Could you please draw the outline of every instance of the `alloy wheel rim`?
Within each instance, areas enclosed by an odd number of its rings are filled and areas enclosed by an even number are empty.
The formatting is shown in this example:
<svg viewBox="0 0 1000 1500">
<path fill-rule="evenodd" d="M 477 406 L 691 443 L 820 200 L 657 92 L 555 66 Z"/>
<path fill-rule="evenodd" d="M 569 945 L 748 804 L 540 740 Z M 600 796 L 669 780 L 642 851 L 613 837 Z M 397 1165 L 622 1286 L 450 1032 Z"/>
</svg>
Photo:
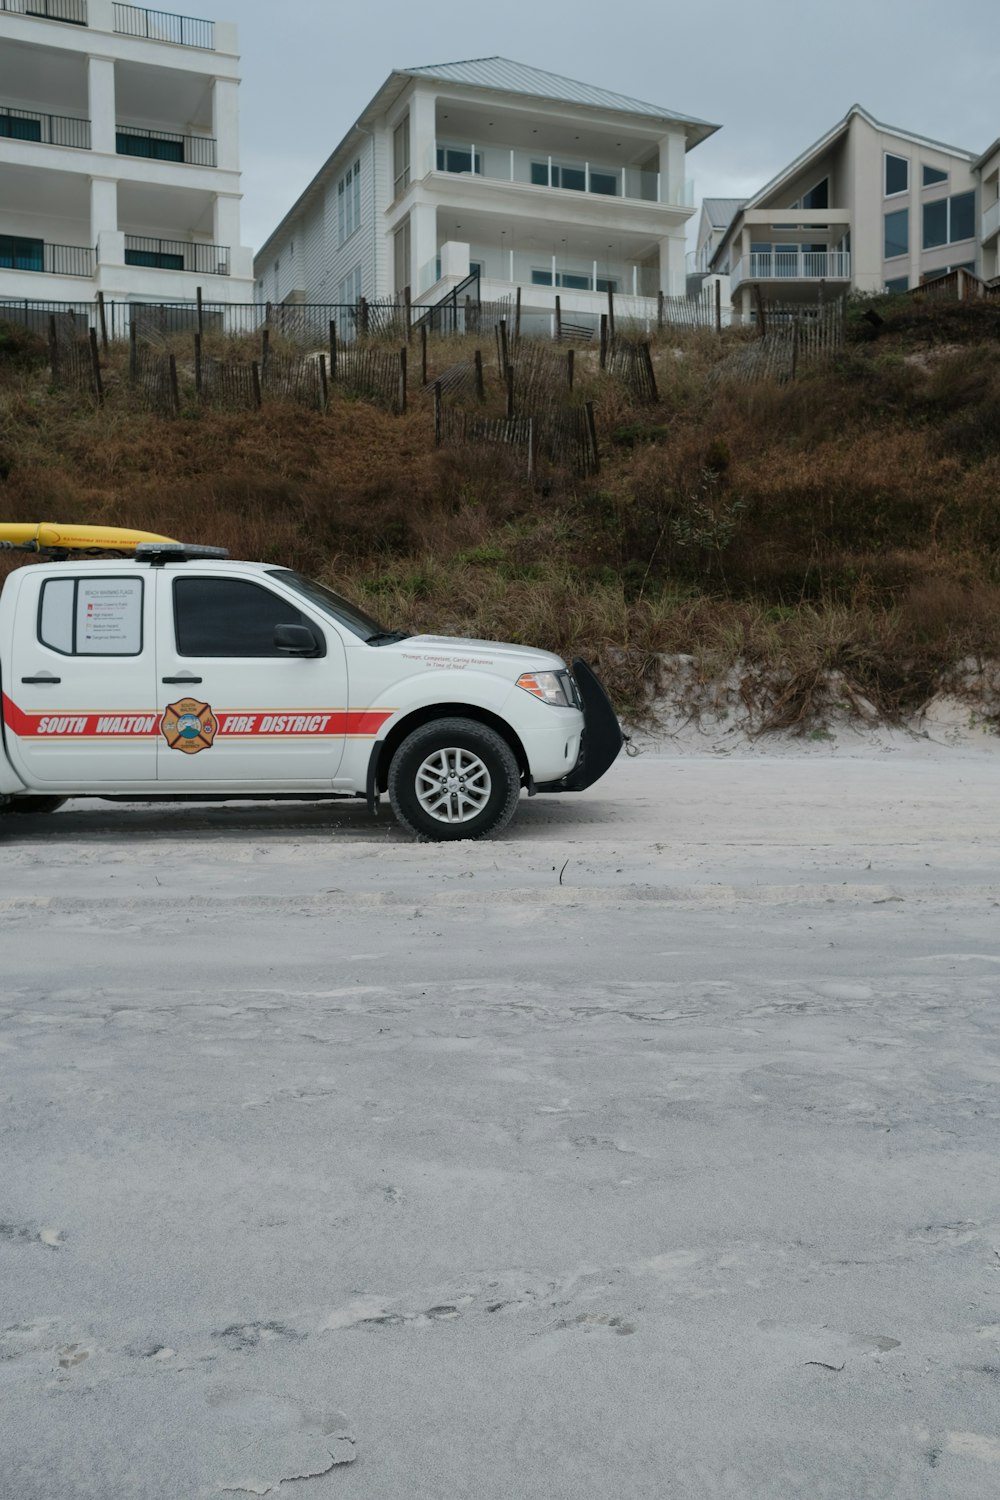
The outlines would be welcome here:
<svg viewBox="0 0 1000 1500">
<path fill-rule="evenodd" d="M 435 751 L 418 766 L 415 781 L 415 792 L 422 810 L 436 821 L 447 824 L 466 823 L 478 816 L 486 807 L 492 791 L 492 781 L 488 768 L 479 756 L 462 747 L 448 747 Z"/>
</svg>

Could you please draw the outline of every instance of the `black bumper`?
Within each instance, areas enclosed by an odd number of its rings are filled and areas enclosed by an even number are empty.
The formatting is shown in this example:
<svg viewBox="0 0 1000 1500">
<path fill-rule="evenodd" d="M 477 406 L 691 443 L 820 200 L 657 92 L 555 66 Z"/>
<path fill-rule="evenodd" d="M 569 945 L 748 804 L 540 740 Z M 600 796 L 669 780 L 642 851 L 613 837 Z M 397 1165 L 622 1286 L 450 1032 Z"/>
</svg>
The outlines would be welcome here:
<svg viewBox="0 0 1000 1500">
<path fill-rule="evenodd" d="M 535 785 L 534 791 L 538 793 L 573 792 L 584 790 L 603 776 L 617 757 L 624 743 L 624 737 L 613 707 L 599 679 L 582 659 L 578 658 L 572 662 L 572 670 L 581 696 L 584 722 L 580 754 L 574 768 L 564 777 L 555 781 Z"/>
</svg>

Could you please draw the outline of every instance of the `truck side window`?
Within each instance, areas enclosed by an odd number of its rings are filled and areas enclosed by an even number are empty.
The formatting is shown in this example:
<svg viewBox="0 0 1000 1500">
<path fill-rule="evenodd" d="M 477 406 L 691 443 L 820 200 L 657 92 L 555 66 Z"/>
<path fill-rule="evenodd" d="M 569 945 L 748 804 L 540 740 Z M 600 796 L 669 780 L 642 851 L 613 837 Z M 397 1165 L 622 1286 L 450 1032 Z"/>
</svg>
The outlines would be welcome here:
<svg viewBox="0 0 1000 1500">
<path fill-rule="evenodd" d="M 64 655 L 89 656 L 139 656 L 142 652 L 143 582 L 140 578 L 88 577 L 47 579 L 43 582 L 38 613 L 38 639 L 44 645 Z"/>
<path fill-rule="evenodd" d="M 236 578 L 192 577 L 175 579 L 173 586 L 177 653 L 190 657 L 277 657 L 283 655 L 274 646 L 274 629 L 279 624 L 307 625 L 318 636 L 320 630 L 290 603 L 255 583 Z"/>
</svg>

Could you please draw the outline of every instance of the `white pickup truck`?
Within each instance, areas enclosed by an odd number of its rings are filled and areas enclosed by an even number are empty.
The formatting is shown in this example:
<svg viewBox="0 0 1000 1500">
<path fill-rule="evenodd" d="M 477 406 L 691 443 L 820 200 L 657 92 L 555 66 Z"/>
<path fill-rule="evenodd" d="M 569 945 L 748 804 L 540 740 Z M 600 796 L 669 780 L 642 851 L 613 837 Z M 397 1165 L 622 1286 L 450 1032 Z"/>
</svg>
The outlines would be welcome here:
<svg viewBox="0 0 1000 1500">
<path fill-rule="evenodd" d="M 123 545 L 128 557 L 87 558 L 72 528 L 36 530 L 50 542 L 2 540 L 33 528 L 0 527 L 0 548 L 24 547 L 48 559 L 10 572 L 0 595 L 0 813 L 49 813 L 71 796 L 126 800 L 352 796 L 366 798 L 373 814 L 386 791 L 396 818 L 414 835 L 440 841 L 484 837 L 506 827 L 522 793 L 571 792 L 589 786 L 609 768 L 624 742 L 617 718 L 598 680 L 581 660 L 570 671 L 558 656 L 527 646 L 390 631 L 331 590 L 284 567 L 228 559 L 224 552 L 157 539 Z M 117 537 L 106 528 L 92 537 L 103 549 L 114 548 Z"/>
</svg>

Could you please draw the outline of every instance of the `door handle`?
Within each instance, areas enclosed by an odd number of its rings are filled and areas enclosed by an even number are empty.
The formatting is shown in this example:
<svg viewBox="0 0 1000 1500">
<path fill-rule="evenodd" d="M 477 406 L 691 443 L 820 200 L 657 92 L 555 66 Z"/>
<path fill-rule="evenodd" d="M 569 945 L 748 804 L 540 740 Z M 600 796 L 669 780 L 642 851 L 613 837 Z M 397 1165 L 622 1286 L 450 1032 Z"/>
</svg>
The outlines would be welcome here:
<svg viewBox="0 0 1000 1500">
<path fill-rule="evenodd" d="M 47 673 L 38 675 L 21 677 L 22 684 L 35 685 L 56 685 L 61 683 L 61 678 Z"/>
<path fill-rule="evenodd" d="M 194 685 L 201 684 L 203 680 L 201 677 L 193 675 L 179 675 L 175 676 L 166 676 L 161 679 L 163 684 L 174 685 L 178 684 L 185 685 Z"/>
</svg>

